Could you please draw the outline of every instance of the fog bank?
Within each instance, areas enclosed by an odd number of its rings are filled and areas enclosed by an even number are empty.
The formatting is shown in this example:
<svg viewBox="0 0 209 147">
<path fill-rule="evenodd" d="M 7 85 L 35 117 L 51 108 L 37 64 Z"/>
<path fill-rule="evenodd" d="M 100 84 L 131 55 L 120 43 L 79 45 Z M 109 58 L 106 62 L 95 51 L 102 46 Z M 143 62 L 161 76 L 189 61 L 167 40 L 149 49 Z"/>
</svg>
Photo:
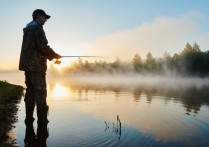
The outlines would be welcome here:
<svg viewBox="0 0 209 147">
<path fill-rule="evenodd" d="M 150 74 L 146 75 L 132 74 L 83 74 L 77 75 L 79 74 L 75 74 L 73 75 L 57 76 L 53 75 L 49 75 L 48 79 L 50 83 L 62 83 L 72 85 L 78 85 L 82 86 L 95 87 L 105 88 L 112 87 L 118 87 L 131 90 L 137 88 L 149 89 L 149 88 L 153 89 L 174 90 L 178 90 L 194 88 L 197 90 L 199 90 L 203 88 L 209 87 L 209 78 L 191 77 L 185 77 L 174 75 L 154 75 Z"/>
</svg>

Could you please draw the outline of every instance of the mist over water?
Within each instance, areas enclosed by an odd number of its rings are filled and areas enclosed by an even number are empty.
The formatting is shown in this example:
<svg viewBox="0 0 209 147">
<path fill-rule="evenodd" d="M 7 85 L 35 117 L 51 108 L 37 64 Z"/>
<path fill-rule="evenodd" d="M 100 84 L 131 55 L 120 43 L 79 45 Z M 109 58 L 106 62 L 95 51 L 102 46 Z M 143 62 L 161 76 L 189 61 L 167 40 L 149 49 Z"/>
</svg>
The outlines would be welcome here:
<svg viewBox="0 0 209 147">
<path fill-rule="evenodd" d="M 117 74 L 110 74 L 106 73 L 100 74 L 89 73 L 77 74 L 65 74 L 67 73 L 62 74 L 47 72 L 46 79 L 47 79 L 47 83 L 51 84 L 56 83 L 72 84 L 77 85 L 75 84 L 91 87 L 95 86 L 99 88 L 108 88 L 117 87 L 122 89 L 131 90 L 132 90 L 138 87 L 146 89 L 149 89 L 180 90 L 180 91 L 185 90 L 192 88 L 196 88 L 194 89 L 199 90 L 209 87 L 209 77 L 207 77 L 201 78 L 203 77 L 182 76 L 175 74 L 161 74 L 163 75 L 157 74 L 138 74 L 134 73 L 122 74 L 121 73 Z M 25 85 L 24 76 L 24 72 L 11 72 L 7 73 L 3 72 L 0 72 L 0 80 L 5 80 L 14 84 Z"/>
<path fill-rule="evenodd" d="M 209 87 L 209 79 L 208 77 L 204 78 L 198 77 L 190 77 L 167 74 L 163 75 L 150 74 L 144 75 L 143 75 L 131 73 L 129 74 L 80 74 L 68 75 L 66 74 L 62 76 L 50 75 L 50 73 L 48 78 L 50 83 L 59 82 L 67 84 L 72 84 L 76 85 L 77 84 L 90 87 L 107 88 L 117 87 L 123 89 L 132 90 L 136 88 L 150 89 L 167 90 L 174 90 L 176 91 L 181 90 L 179 91 L 186 90 L 192 88 L 199 90 Z"/>
</svg>

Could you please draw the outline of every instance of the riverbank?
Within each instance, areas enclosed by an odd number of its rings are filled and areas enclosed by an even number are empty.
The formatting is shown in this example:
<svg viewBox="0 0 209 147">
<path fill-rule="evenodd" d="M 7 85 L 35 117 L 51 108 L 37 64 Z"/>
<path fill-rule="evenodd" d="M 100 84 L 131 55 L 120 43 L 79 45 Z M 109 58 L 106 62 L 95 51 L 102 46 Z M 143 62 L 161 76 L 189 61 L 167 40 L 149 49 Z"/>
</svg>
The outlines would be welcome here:
<svg viewBox="0 0 209 147">
<path fill-rule="evenodd" d="M 22 86 L 16 85 L 11 84 L 5 81 L 0 81 L 0 146 L 5 146 L 6 143 L 9 138 L 8 133 L 14 126 L 13 126 L 14 124 L 17 120 L 17 116 L 16 115 L 18 110 L 17 105 L 20 101 L 21 97 L 22 97 L 24 88 Z"/>
</svg>

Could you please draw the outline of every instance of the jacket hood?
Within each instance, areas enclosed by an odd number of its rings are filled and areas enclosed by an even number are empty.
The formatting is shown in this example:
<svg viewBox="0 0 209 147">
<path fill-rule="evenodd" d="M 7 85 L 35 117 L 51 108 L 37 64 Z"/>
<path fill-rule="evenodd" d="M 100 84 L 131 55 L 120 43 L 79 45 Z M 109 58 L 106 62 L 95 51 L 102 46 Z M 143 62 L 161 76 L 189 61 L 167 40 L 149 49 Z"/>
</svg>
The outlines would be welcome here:
<svg viewBox="0 0 209 147">
<path fill-rule="evenodd" d="M 33 20 L 34 21 L 32 21 L 25 26 L 27 27 L 23 28 L 23 30 L 24 32 L 35 28 L 39 26 L 42 27 L 39 23 Z"/>
<path fill-rule="evenodd" d="M 33 28 L 37 26 L 41 26 L 39 23 L 33 20 L 34 21 L 32 21 L 26 25 L 27 26 L 23 29 L 28 29 Z"/>
</svg>

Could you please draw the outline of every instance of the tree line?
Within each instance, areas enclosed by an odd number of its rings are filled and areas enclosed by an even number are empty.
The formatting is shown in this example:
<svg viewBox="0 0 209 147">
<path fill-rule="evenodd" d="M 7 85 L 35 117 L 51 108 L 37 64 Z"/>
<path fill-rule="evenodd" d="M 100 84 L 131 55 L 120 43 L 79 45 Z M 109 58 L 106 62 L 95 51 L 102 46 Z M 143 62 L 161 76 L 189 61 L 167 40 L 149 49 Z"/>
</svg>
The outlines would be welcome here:
<svg viewBox="0 0 209 147">
<path fill-rule="evenodd" d="M 154 58 L 151 52 L 146 53 L 146 59 L 142 60 L 141 56 L 137 53 L 133 57 L 131 62 L 123 62 L 120 58 L 116 57 L 115 61 L 109 63 L 105 61 L 99 60 L 100 61 L 96 60 L 94 62 L 90 62 L 87 60 L 83 60 L 79 57 L 78 60 L 73 62 L 71 66 L 65 68 L 62 70 L 66 73 L 81 73 L 85 72 L 96 73 L 127 73 L 131 72 L 143 74 L 151 73 L 156 74 L 164 74 L 169 72 L 178 74 L 182 75 L 199 76 L 208 76 L 209 72 L 209 51 L 204 52 L 200 50 L 199 44 L 195 43 L 192 45 L 189 43 L 187 43 L 181 53 L 177 54 L 176 52 L 172 57 L 169 53 L 165 52 L 162 58 Z M 51 69 L 53 70 L 54 69 L 53 65 L 51 65 Z"/>
</svg>

